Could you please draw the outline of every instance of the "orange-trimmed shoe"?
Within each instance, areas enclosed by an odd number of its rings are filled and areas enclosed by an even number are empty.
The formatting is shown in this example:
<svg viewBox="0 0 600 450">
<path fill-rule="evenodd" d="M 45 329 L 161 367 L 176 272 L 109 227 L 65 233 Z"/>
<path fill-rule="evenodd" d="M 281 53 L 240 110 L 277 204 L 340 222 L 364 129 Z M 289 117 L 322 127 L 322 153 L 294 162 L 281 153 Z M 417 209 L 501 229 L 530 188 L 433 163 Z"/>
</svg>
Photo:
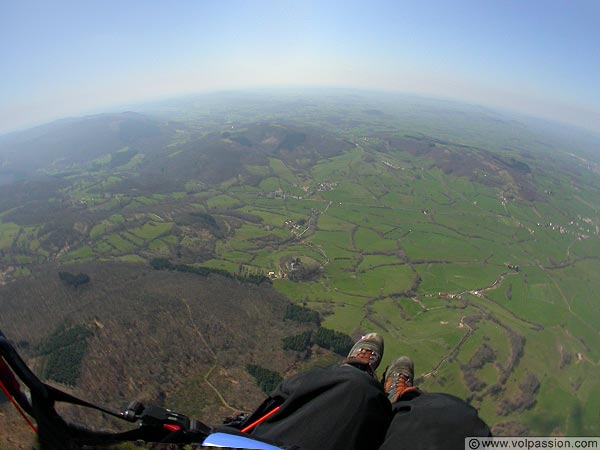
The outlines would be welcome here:
<svg viewBox="0 0 600 450">
<path fill-rule="evenodd" d="M 377 333 L 368 333 L 360 338 L 354 345 L 348 354 L 347 359 L 343 360 L 341 364 L 347 364 L 358 363 L 364 367 L 366 365 L 368 372 L 375 377 L 375 371 L 379 365 L 383 356 L 384 346 L 383 337 Z"/>
<path fill-rule="evenodd" d="M 392 404 L 396 402 L 402 397 L 408 393 L 419 394 L 420 392 L 417 388 L 413 386 L 414 372 L 414 365 L 412 360 L 406 356 L 400 356 L 387 368 L 384 381 L 384 390 Z"/>
</svg>

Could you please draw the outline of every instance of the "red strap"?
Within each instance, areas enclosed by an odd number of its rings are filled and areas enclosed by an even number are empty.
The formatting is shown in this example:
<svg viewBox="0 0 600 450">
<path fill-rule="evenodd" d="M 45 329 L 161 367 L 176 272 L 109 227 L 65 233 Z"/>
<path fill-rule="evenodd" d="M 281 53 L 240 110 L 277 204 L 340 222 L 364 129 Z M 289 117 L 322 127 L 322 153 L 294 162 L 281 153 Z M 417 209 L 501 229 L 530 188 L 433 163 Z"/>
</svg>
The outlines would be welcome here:
<svg viewBox="0 0 600 450">
<path fill-rule="evenodd" d="M 254 422 L 242 429 L 241 432 L 246 433 L 253 429 L 254 428 L 258 425 L 266 420 L 280 410 L 281 406 L 278 406 L 266 414 L 262 417 L 258 419 Z"/>
<path fill-rule="evenodd" d="M 0 382 L 0 388 L 5 394 L 13 405 L 28 424 L 31 428 L 37 435 L 38 431 L 36 427 L 25 414 L 15 400 L 11 394 L 2 381 L 1 379 Z M 0 362 L 3 362 L 1 358 L 0 357 Z"/>
</svg>

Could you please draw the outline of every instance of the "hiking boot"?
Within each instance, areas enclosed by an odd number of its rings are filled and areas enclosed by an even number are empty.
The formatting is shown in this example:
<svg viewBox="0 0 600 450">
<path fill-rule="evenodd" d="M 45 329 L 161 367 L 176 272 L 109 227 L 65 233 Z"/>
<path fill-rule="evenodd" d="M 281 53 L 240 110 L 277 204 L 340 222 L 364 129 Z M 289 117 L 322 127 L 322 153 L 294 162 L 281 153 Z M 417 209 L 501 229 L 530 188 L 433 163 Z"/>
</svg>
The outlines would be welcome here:
<svg viewBox="0 0 600 450">
<path fill-rule="evenodd" d="M 414 371 L 414 365 L 412 360 L 406 356 L 401 356 L 394 361 L 388 368 L 386 371 L 384 383 L 384 390 L 392 404 L 399 400 L 403 395 L 410 393 L 417 394 L 418 396 L 419 390 L 415 387 L 413 387 Z"/>
<path fill-rule="evenodd" d="M 367 364 L 368 371 L 371 375 L 375 376 L 375 371 L 379 365 L 384 352 L 384 344 L 383 337 L 377 333 L 369 333 L 360 338 L 353 346 L 348 355 L 346 360 L 341 362 L 347 364 L 358 363 Z"/>
</svg>

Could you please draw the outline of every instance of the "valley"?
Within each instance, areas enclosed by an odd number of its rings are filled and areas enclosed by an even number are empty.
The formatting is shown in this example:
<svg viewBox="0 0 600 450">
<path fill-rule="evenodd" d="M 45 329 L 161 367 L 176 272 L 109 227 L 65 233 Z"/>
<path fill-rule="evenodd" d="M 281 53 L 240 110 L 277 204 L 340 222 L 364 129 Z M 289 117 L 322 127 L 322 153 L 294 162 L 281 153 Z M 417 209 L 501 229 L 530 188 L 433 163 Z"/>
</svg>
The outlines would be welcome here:
<svg viewBox="0 0 600 450">
<path fill-rule="evenodd" d="M 385 335 L 384 366 L 403 353 L 414 358 L 419 385 L 430 391 L 447 392 L 470 400 L 487 422 L 505 433 L 598 435 L 600 340 L 600 181 L 588 154 L 555 137 L 542 137 L 531 127 L 497 119 L 491 112 L 421 100 L 311 96 L 301 101 L 292 95 L 284 99 L 208 98 L 132 113 L 85 119 L 87 140 L 77 122 L 57 125 L 34 137 L 48 155 L 33 162 L 27 154 L 33 143 L 24 136 L 0 143 L 1 166 L 7 177 L 0 194 L 0 328 L 16 340 L 27 340 L 31 359 L 42 361 L 33 349 L 66 320 L 88 327 L 93 319 L 121 330 L 125 319 L 139 324 L 138 340 L 156 339 L 163 375 L 192 357 L 203 361 L 196 372 L 176 377 L 179 388 L 199 384 L 193 400 L 174 388 L 162 395 L 141 381 L 115 397 L 106 390 L 108 381 L 93 382 L 89 367 L 114 354 L 123 371 L 144 358 L 132 349 L 118 350 L 124 342 L 96 333 L 90 342 L 112 346 L 114 352 L 85 354 L 80 389 L 92 388 L 102 402 L 120 400 L 140 389 L 154 400 L 201 404 L 207 391 L 221 413 L 248 405 L 261 396 L 243 365 L 257 363 L 284 376 L 321 360 L 331 362 L 337 357 L 314 346 L 312 352 L 282 350 L 281 340 L 318 326 L 356 337 L 373 330 Z M 277 331 L 268 339 L 259 314 L 251 318 L 254 339 L 266 339 L 275 357 L 261 363 L 255 354 L 236 364 L 244 322 L 228 319 L 251 285 L 253 308 L 261 309 L 261 297 L 278 299 L 265 326 Z M 160 304 L 177 296 L 175 318 L 165 319 L 165 328 L 199 344 L 198 354 L 166 358 L 163 352 L 175 344 L 150 318 L 136 319 L 134 311 L 145 311 L 143 298 L 132 300 L 136 308 L 122 314 L 125 299 L 144 289 Z M 190 310 L 206 285 L 225 284 L 234 302 L 208 322 L 194 323 L 200 312 Z M 318 325 L 285 322 L 281 309 L 287 301 L 318 313 Z M 74 288 L 62 286 L 57 271 L 90 274 L 91 283 Z M 217 352 L 206 346 L 206 332 L 216 336 L 225 330 L 236 345 L 223 344 Z M 253 393 L 242 406 L 234 401 L 247 389 Z M 127 279 L 111 292 L 112 277 Z M 231 371 L 243 384 L 225 383 Z M 82 297 L 94 307 L 73 307 Z M 189 413 L 206 414 L 206 407 L 196 406 Z M 102 296 L 111 300 L 101 309 L 97 304 Z M 81 153 L 86 140 L 96 142 Z"/>
</svg>

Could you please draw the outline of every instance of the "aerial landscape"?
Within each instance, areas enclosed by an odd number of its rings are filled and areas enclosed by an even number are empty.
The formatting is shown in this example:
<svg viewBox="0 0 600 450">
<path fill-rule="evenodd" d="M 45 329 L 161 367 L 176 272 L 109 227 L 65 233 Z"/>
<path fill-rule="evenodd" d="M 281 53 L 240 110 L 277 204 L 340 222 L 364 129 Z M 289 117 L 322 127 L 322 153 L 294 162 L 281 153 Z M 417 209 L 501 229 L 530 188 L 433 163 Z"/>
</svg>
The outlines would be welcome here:
<svg viewBox="0 0 600 450">
<path fill-rule="evenodd" d="M 399 355 L 408 354 L 415 362 L 415 383 L 427 391 L 450 393 L 472 404 L 497 436 L 596 436 L 600 434 L 600 139 L 597 130 L 491 104 L 366 86 L 284 86 L 220 89 L 176 95 L 144 102 L 127 99 L 127 106 L 60 116 L 0 133 L 0 327 L 41 378 L 84 398 L 117 407 L 137 398 L 215 423 L 240 411 L 252 411 L 281 379 L 315 366 L 333 364 L 343 358 L 358 337 L 374 330 L 386 338 L 382 369 Z M 33 437 L 9 404 L 0 396 L 0 449 L 30 448 Z M 111 427 L 108 418 L 68 409 L 71 420 Z"/>
</svg>

